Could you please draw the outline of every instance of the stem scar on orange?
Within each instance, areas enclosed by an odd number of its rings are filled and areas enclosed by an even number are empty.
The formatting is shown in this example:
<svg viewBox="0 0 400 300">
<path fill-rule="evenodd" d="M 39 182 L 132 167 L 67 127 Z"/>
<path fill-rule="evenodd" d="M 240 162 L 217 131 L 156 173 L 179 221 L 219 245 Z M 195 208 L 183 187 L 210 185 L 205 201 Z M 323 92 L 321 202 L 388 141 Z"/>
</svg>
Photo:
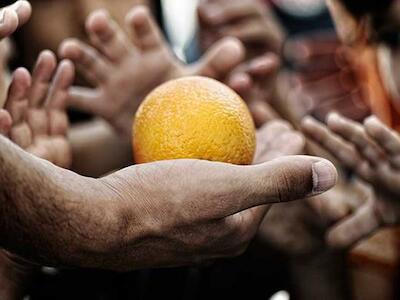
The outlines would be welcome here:
<svg viewBox="0 0 400 300">
<path fill-rule="evenodd" d="M 195 76 L 196 77 L 187 77 L 167 82 L 158 87 L 149 94 L 143 102 L 136 115 L 133 126 L 133 146 L 135 162 L 140 163 L 177 159 L 198 159 L 223 162 L 241 165 L 247 165 L 252 163 L 256 147 L 255 128 L 253 120 L 247 106 L 240 96 L 227 86 L 213 79 Z"/>
</svg>

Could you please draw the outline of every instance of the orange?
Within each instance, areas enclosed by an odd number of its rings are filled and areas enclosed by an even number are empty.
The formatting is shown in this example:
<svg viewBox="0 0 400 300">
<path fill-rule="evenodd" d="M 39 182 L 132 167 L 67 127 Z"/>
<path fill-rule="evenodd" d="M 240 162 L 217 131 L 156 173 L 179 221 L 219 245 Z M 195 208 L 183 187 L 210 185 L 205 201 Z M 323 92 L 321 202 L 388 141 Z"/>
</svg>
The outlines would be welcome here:
<svg viewBox="0 0 400 300">
<path fill-rule="evenodd" d="M 255 151 L 255 128 L 252 118 L 246 105 L 239 95 L 225 85 L 215 80 L 203 77 L 186 77 L 165 83 L 151 92 L 142 103 L 136 115 L 133 127 L 133 141 L 134 155 L 136 163 L 144 163 L 163 160 L 180 159 L 198 159 L 223 162 L 241 165 L 251 164 Z"/>
</svg>

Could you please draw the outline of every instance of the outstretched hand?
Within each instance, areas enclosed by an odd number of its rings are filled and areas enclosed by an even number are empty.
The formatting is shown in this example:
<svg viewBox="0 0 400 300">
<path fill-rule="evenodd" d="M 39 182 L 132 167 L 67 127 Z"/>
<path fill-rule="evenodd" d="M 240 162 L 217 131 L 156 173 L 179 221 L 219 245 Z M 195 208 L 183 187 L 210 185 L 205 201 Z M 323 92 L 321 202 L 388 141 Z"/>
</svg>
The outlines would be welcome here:
<svg viewBox="0 0 400 300">
<path fill-rule="evenodd" d="M 303 122 L 304 132 L 313 140 L 326 149 L 345 166 L 374 188 L 374 193 L 370 195 L 366 202 L 356 209 L 354 213 L 343 220 L 332 229 L 328 236 L 330 243 L 336 246 L 345 247 L 372 233 L 380 226 L 398 224 L 400 220 L 400 204 L 399 200 L 400 192 L 400 138 L 397 133 L 387 127 L 375 117 L 371 117 L 365 120 L 364 124 L 360 124 L 335 114 L 330 114 L 327 119 L 327 126 L 310 118 L 306 118 Z"/>
<path fill-rule="evenodd" d="M 259 127 L 270 121 L 279 117 L 278 113 L 272 108 L 277 96 L 276 92 L 277 88 L 277 78 L 280 67 L 280 60 L 278 56 L 271 52 L 269 52 L 262 55 L 240 65 L 232 71 L 227 80 L 227 84 L 239 94 L 246 102 L 253 117 L 256 127 Z"/>
<path fill-rule="evenodd" d="M 86 29 L 92 44 L 91 46 L 74 39 L 65 41 L 61 46 L 59 52 L 60 56 L 72 60 L 76 65 L 78 69 L 94 87 L 93 89 L 83 88 L 75 88 L 71 94 L 71 105 L 104 118 L 121 134 L 127 138 L 131 137 L 131 126 L 133 116 L 144 97 L 154 88 L 165 81 L 187 75 L 202 75 L 217 78 L 222 78 L 244 58 L 244 51 L 242 45 L 236 39 L 228 38 L 214 45 L 207 53 L 200 62 L 190 66 L 185 66 L 179 62 L 167 45 L 167 44 L 148 9 L 143 6 L 136 6 L 128 14 L 126 20 L 130 35 L 127 35 L 119 25 L 113 21 L 108 13 L 102 10 L 92 13 L 87 20 Z"/>
<path fill-rule="evenodd" d="M 0 109 L 0 134 L 7 136 L 15 143 L 23 149 L 34 155 L 51 162 L 61 167 L 67 168 L 70 166 L 72 157 L 70 146 L 67 137 L 69 125 L 66 109 L 68 94 L 68 90 L 73 83 L 74 75 L 74 68 L 71 62 L 64 60 L 58 66 L 54 54 L 49 51 L 43 51 L 40 55 L 32 74 L 32 77 L 26 69 L 22 68 L 17 69 L 13 75 L 6 102 L 5 109 Z"/>
</svg>

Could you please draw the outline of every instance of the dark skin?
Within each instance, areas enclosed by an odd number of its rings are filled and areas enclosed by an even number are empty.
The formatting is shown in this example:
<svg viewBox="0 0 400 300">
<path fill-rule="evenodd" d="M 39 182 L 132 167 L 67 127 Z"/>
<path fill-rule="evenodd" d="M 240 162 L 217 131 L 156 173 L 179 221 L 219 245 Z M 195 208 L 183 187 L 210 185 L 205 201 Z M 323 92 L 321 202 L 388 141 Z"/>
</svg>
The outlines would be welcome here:
<svg viewBox="0 0 400 300">
<path fill-rule="evenodd" d="M 252 167 L 243 167 L 193 160 L 171 161 L 132 167 L 98 180 L 83 177 L 26 154 L 0 136 L 0 159 L 2 168 L 0 198 L 4 203 L 0 212 L 5 216 L 0 223 L 3 246 L 22 256 L 43 264 L 103 268 L 117 270 L 127 270 L 155 266 L 177 266 L 240 253 L 246 249 L 247 244 L 256 232 L 267 208 L 246 209 L 271 202 L 292 200 L 324 191 L 334 185 L 336 177 L 333 166 L 324 160 L 306 157 L 290 157 L 274 160 L 269 163 Z M 185 181 L 180 175 L 185 174 Z M 148 182 L 160 183 L 154 185 Z"/>
</svg>

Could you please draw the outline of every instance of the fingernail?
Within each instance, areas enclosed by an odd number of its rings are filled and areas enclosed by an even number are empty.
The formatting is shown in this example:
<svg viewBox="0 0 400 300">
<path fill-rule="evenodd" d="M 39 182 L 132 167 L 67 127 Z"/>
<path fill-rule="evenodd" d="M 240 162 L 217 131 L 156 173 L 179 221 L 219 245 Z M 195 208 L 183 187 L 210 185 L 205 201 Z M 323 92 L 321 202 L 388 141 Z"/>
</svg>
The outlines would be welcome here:
<svg viewBox="0 0 400 300">
<path fill-rule="evenodd" d="M 327 161 L 323 160 L 312 165 L 313 186 L 313 190 L 312 194 L 317 195 L 329 190 L 336 185 L 337 179 L 337 172 L 333 164 Z"/>
</svg>

